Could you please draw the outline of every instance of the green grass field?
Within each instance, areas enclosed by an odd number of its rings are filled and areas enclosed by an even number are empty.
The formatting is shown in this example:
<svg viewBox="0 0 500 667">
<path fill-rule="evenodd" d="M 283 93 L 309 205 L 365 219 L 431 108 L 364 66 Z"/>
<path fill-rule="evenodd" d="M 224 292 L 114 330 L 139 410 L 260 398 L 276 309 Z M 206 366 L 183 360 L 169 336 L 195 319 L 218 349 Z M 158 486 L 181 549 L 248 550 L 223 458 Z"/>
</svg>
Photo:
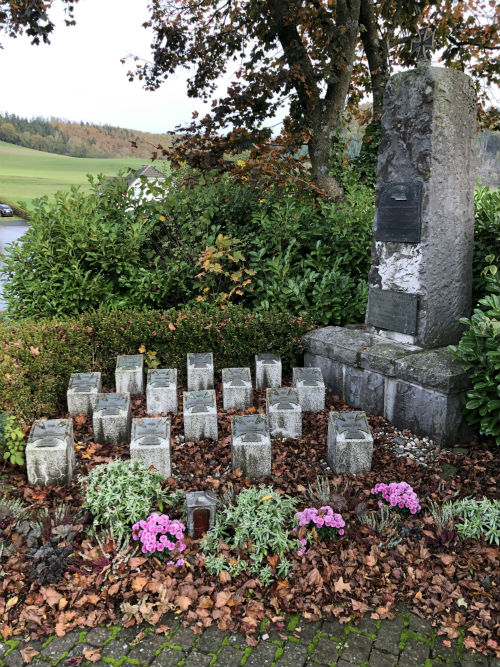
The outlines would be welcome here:
<svg viewBox="0 0 500 667">
<path fill-rule="evenodd" d="M 137 169 L 147 162 L 143 159 L 120 158 L 112 159 L 75 158 L 38 151 L 0 141 L 0 201 L 4 198 L 14 202 L 23 201 L 29 206 L 33 199 L 46 195 L 50 198 L 58 191 L 68 189 L 73 185 L 81 185 L 83 189 L 88 189 L 87 174 L 97 175 L 101 173 L 107 176 L 117 175 L 120 170 L 124 170 L 128 168 Z"/>
</svg>

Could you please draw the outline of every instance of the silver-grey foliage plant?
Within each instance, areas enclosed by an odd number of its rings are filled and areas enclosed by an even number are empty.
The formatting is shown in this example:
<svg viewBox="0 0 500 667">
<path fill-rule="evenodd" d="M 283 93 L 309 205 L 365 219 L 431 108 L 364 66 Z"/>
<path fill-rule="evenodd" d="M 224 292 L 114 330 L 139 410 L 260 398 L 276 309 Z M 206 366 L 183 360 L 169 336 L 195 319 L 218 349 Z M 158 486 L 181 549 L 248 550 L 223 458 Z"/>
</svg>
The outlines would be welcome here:
<svg viewBox="0 0 500 667">
<path fill-rule="evenodd" d="M 490 500 L 485 498 L 481 501 L 468 497 L 453 503 L 453 509 L 455 516 L 463 518 L 463 523 L 456 522 L 456 527 L 461 537 L 479 539 L 484 538 L 488 543 L 500 545 L 500 500 Z"/>
<path fill-rule="evenodd" d="M 94 529 L 107 529 L 117 538 L 131 537 L 131 525 L 142 519 L 146 519 L 151 512 L 162 509 L 168 497 L 162 487 L 163 476 L 158 473 L 149 469 L 141 462 L 137 460 L 115 460 L 111 462 L 97 466 L 85 477 L 81 478 L 85 489 L 85 498 L 84 505 L 92 514 L 94 518 Z"/>
</svg>

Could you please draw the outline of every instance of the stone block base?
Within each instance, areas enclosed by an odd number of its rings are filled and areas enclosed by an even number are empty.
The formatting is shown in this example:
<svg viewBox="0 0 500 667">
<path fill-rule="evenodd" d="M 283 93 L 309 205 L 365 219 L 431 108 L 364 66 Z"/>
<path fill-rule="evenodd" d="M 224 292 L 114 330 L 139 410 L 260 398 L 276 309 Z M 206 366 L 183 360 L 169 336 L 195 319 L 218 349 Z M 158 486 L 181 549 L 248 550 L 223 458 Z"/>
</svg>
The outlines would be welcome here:
<svg viewBox="0 0 500 667">
<path fill-rule="evenodd" d="M 425 349 L 412 345 L 397 342 L 371 332 L 363 327 L 342 328 L 338 327 L 327 327 L 309 332 L 304 338 L 306 346 L 304 361 L 305 367 L 320 367 L 329 392 L 337 395 L 352 407 L 373 414 L 383 416 L 399 428 L 408 428 L 417 435 L 429 437 L 441 446 L 449 446 L 471 438 L 473 434 L 465 423 L 461 414 L 465 402 L 469 381 L 462 364 L 454 360 L 447 348 Z"/>
</svg>

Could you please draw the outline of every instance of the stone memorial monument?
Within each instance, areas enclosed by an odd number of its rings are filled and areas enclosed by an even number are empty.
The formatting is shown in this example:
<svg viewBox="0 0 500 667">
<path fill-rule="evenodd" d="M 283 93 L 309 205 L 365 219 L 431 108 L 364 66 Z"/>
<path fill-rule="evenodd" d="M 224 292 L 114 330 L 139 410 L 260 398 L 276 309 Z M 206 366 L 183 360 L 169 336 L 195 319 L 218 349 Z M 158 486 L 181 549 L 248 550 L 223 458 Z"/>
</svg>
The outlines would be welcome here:
<svg viewBox="0 0 500 667">
<path fill-rule="evenodd" d="M 257 389 L 276 388 L 281 387 L 282 377 L 282 365 L 280 356 L 272 353 L 259 353 L 255 355 L 255 380 Z"/>
<path fill-rule="evenodd" d="M 117 393 L 142 394 L 144 390 L 143 359 L 143 354 L 135 355 L 118 355 L 115 373 L 115 385 Z"/>
<path fill-rule="evenodd" d="M 293 373 L 292 380 L 293 386 L 297 391 L 301 408 L 304 411 L 315 411 L 325 409 L 325 399 L 326 389 L 321 370 L 320 368 L 306 367 L 308 368 L 293 368 Z"/>
<path fill-rule="evenodd" d="M 246 477 L 253 479 L 262 477 L 271 476 L 271 443 L 267 420 L 264 415 L 245 415 L 241 416 L 232 416 L 231 421 L 231 463 L 233 471 L 240 468 Z"/>
<path fill-rule="evenodd" d="M 146 394 L 147 408 L 148 415 L 171 412 L 176 414 L 177 410 L 177 369 L 149 369 L 147 376 Z"/>
<path fill-rule="evenodd" d="M 189 392 L 206 390 L 210 390 L 214 389 L 214 369 L 213 354 L 211 353 L 188 353 L 187 358 L 187 387 Z"/>
<path fill-rule="evenodd" d="M 378 165 L 371 269 L 369 275 L 369 295 L 365 325 L 356 327 L 326 327 L 306 334 L 305 366 L 321 367 L 328 389 L 356 408 L 382 415 L 399 427 L 406 427 L 443 445 L 452 444 L 467 434 L 461 414 L 469 381 L 461 364 L 453 360 L 446 346 L 457 343 L 463 330 L 460 318 L 470 315 L 471 305 L 476 127 L 476 97 L 472 80 L 461 71 L 432 67 L 425 54 L 433 41 L 424 29 L 413 47 L 420 59 L 415 69 L 396 74 L 388 82 L 384 97 Z"/>
<path fill-rule="evenodd" d="M 168 417 L 159 417 L 155 418 L 134 418 L 132 421 L 130 451 L 130 459 L 138 458 L 148 467 L 152 466 L 167 478 L 171 475 L 170 421 Z"/>
<path fill-rule="evenodd" d="M 266 390 L 267 415 L 270 433 L 272 438 L 278 438 L 282 439 L 291 438 L 300 439 L 302 436 L 302 412 L 299 401 L 298 392 L 295 388 L 270 388 Z"/>
<path fill-rule="evenodd" d="M 370 471 L 373 451 L 373 438 L 364 412 L 333 412 L 329 414 L 327 445 L 327 461 L 334 472 L 356 474 Z"/>
<path fill-rule="evenodd" d="M 215 389 L 205 391 L 184 392 L 183 397 L 184 428 L 185 440 L 190 441 L 197 439 L 201 440 L 207 438 L 218 440 L 218 434 L 216 399 Z"/>
<path fill-rule="evenodd" d="M 129 393 L 104 393 L 98 394 L 96 406 L 93 415 L 93 429 L 96 442 L 103 443 L 117 444 L 120 442 L 129 442 L 130 434 L 131 409 Z"/>
<path fill-rule="evenodd" d="M 92 414 L 94 408 L 97 400 L 97 394 L 102 391 L 101 372 L 90 372 L 88 373 L 72 373 L 70 377 L 67 393 L 67 399 L 68 411 L 71 416 L 82 414 L 88 415 Z"/>
<path fill-rule="evenodd" d="M 252 405 L 253 401 L 253 395 L 250 368 L 223 368 L 222 373 L 223 403 L 223 410 L 231 409 L 244 410 Z"/>
<path fill-rule="evenodd" d="M 46 486 L 53 486 L 70 484 L 73 473 L 75 458 L 75 451 L 73 435 L 73 424 L 71 419 L 54 419 L 52 420 L 36 420 L 31 429 L 25 452 L 28 482 L 33 485 Z"/>
</svg>

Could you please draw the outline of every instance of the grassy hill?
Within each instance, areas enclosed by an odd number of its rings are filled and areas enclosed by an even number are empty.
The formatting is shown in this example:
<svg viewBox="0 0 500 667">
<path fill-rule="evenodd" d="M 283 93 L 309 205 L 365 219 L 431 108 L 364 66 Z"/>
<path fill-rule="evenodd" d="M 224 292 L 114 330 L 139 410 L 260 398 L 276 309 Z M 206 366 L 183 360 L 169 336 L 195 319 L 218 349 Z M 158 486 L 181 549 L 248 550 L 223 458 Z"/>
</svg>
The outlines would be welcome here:
<svg viewBox="0 0 500 667">
<path fill-rule="evenodd" d="M 22 200 L 29 206 L 33 199 L 46 195 L 50 197 L 59 190 L 67 190 L 73 185 L 81 185 L 84 189 L 88 189 L 87 174 L 112 176 L 127 168 L 138 169 L 149 161 L 136 158 L 77 158 L 38 151 L 0 141 L 0 202 L 6 199 L 15 202 Z"/>
</svg>

